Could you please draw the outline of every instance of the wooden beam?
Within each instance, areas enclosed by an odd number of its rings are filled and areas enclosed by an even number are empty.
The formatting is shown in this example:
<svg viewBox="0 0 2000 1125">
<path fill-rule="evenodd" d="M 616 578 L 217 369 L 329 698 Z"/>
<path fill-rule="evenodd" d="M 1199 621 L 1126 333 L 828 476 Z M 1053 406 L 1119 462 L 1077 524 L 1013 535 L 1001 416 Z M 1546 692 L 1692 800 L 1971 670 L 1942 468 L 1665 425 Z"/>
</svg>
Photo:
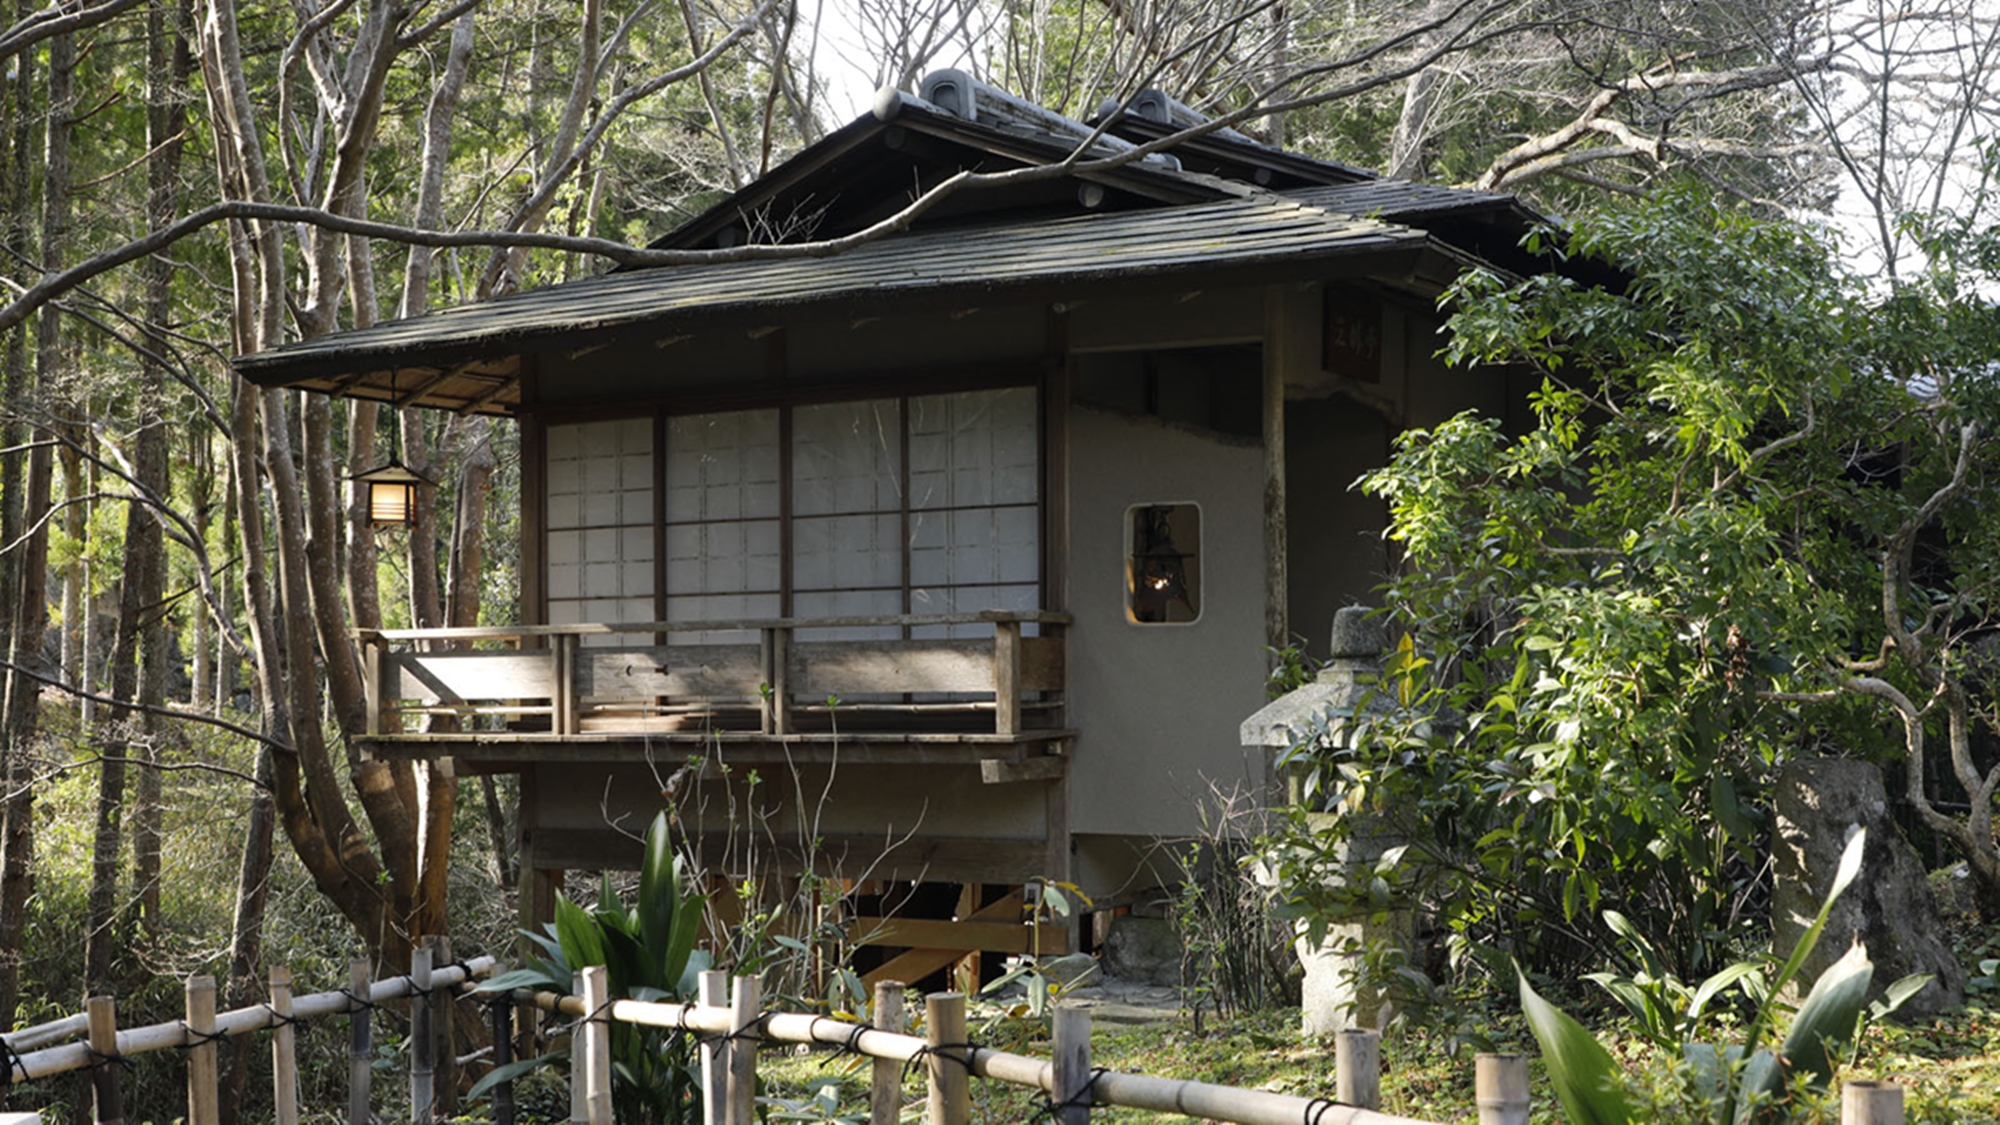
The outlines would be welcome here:
<svg viewBox="0 0 2000 1125">
<path fill-rule="evenodd" d="M 849 941 L 857 945 L 874 945 L 970 952 L 975 951 L 1021 954 L 1060 948 L 1067 943 L 1067 932 L 1064 927 L 1049 925 L 1033 927 L 1017 923 L 963 921 L 882 917 L 856 917 L 848 926 Z"/>
<path fill-rule="evenodd" d="M 981 779 L 984 784 L 1006 784 L 1054 780 L 1066 777 L 1068 772 L 1068 760 L 1067 756 L 1051 754 L 1026 758 L 1018 762 L 1001 759 L 984 759 L 980 761 Z"/>
</svg>

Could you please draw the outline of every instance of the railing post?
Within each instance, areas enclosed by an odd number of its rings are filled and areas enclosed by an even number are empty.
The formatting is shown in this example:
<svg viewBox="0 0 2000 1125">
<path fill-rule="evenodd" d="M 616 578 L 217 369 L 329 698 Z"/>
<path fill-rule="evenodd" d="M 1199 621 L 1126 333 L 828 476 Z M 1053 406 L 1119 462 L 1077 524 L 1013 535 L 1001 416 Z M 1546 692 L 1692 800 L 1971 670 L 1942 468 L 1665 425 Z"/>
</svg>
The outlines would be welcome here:
<svg viewBox="0 0 2000 1125">
<path fill-rule="evenodd" d="M 573 1115 L 578 1111 L 574 1093 L 580 1088 L 582 1095 L 582 1115 L 574 1119 L 586 1125 L 612 1125 L 610 1030 L 608 972 L 604 966 L 589 966 L 576 974 L 576 987 L 583 1000 L 585 1012 L 572 1039 Z"/>
<path fill-rule="evenodd" d="M 554 713 L 552 719 L 553 733 L 560 736 L 574 735 L 575 729 L 576 701 L 574 697 L 574 658 L 577 641 L 576 634 L 559 633 L 550 638 L 554 664 L 555 697 L 552 701 Z"/>
<path fill-rule="evenodd" d="M 349 1125 L 369 1125 L 372 1115 L 370 1109 L 373 1065 L 371 998 L 372 980 L 371 963 L 365 956 L 350 960 L 348 984 L 350 1045 L 349 1058 Z"/>
<path fill-rule="evenodd" d="M 1843 1084 L 1841 1125 L 1903 1125 L 1905 1118 L 1902 1087 L 1894 1083 L 1870 1081 L 1848 1081 Z"/>
<path fill-rule="evenodd" d="M 1479 1125 L 1527 1125 L 1530 1107 L 1527 1060 L 1523 1055 L 1510 1053 L 1479 1053 L 1475 1059 L 1475 1096 Z"/>
<path fill-rule="evenodd" d="M 434 1095 L 435 1067 L 430 998 L 432 967 L 432 950 L 426 945 L 420 945 L 411 951 L 410 985 L 410 1076 L 411 1120 L 414 1125 L 430 1125 L 434 1118 L 435 1099 Z"/>
<path fill-rule="evenodd" d="M 1001 620 L 994 623 L 993 675 L 995 695 L 995 733 L 1004 736 L 1017 735 L 1021 729 L 1021 625 L 1019 621 Z"/>
<path fill-rule="evenodd" d="M 296 1034 L 292 1026 L 292 974 L 289 966 L 277 965 L 269 970 L 269 1004 L 272 1015 L 271 1045 L 273 1070 L 274 1119 L 279 1125 L 296 1125 L 298 1118 L 298 1077 L 295 1052 Z"/>
<path fill-rule="evenodd" d="M 1094 1100 L 1094 1083 L 1091 1060 L 1091 1021 L 1087 1010 L 1067 1004 L 1057 1006 L 1053 1016 L 1053 1068 L 1055 1088 L 1051 1096 L 1055 1106 L 1053 1117 L 1054 1125 L 1088 1125 Z"/>
<path fill-rule="evenodd" d="M 1351 1028 L 1339 1032 L 1336 1041 L 1336 1100 L 1342 1104 L 1373 1110 L 1380 1109 L 1380 1037 L 1377 1031 Z"/>
<path fill-rule="evenodd" d="M 188 1125 L 220 1125 L 217 1080 L 217 1048 L 206 1038 L 214 1032 L 216 1011 L 216 985 L 213 976 L 191 976 L 185 984 L 185 1025 L 184 1042 L 187 1046 Z"/>
<path fill-rule="evenodd" d="M 121 1060 L 118 1056 L 115 1000 L 110 996 L 91 996 L 86 1001 L 87 1035 L 89 1049 L 94 1057 L 91 1077 L 96 1125 L 123 1125 L 123 1112 L 117 1074 Z"/>
<path fill-rule="evenodd" d="M 761 984 L 758 976 L 735 976 L 732 1003 L 732 1028 L 728 1047 L 729 1067 L 727 1087 L 727 1125 L 756 1125 L 754 1098 L 758 1047 L 755 1028 L 761 1016 Z"/>
<path fill-rule="evenodd" d="M 778 736 L 790 734 L 789 697 L 788 683 L 790 631 L 788 627 L 779 626 L 766 629 L 765 634 L 771 655 L 770 670 L 770 705 L 772 709 L 772 733 Z"/>
<path fill-rule="evenodd" d="M 902 1083 L 903 1067 L 893 1060 L 878 1058 L 872 1064 L 870 1125 L 899 1125 L 902 1105 Z M 903 1007 L 905 983 L 898 981 L 881 981 L 875 985 L 872 1026 L 890 1032 L 901 1033 L 906 1028 Z"/>
<path fill-rule="evenodd" d="M 926 999 L 927 1053 L 925 1057 L 928 1091 L 926 1125 L 968 1125 L 970 1120 L 969 1067 L 966 1039 L 966 997 L 962 992 L 931 993 Z"/>
<path fill-rule="evenodd" d="M 360 637 L 366 712 L 366 734 L 379 737 L 385 730 L 384 711 L 390 697 L 384 682 L 385 665 L 384 640 L 371 632 Z"/>
<path fill-rule="evenodd" d="M 728 1081 L 730 1060 L 725 1045 L 720 1039 L 704 1038 L 701 1042 L 699 1053 L 703 1086 L 703 1125 L 726 1125 L 728 1109 Z M 706 970 L 698 975 L 698 1004 L 705 1008 L 726 1008 L 729 1004 L 729 974 L 724 970 Z"/>
</svg>

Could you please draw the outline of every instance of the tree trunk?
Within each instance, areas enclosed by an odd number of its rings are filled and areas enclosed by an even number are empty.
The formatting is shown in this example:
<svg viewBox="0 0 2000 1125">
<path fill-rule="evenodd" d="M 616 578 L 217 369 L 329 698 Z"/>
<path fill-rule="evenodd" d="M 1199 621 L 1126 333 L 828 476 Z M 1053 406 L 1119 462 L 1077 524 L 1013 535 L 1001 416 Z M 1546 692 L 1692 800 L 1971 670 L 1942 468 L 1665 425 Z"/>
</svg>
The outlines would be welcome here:
<svg viewBox="0 0 2000 1125">
<path fill-rule="evenodd" d="M 19 999 L 19 968 L 16 953 L 21 947 L 27 907 L 33 888 L 33 743 L 39 686 L 23 674 L 9 671 L 0 694 L 0 840 L 0 1028 L 12 1028 Z M 14 125 L 4 138 L 8 149 L 0 177 L 0 218 L 9 247 L 24 260 L 35 260 L 28 202 L 32 165 L 34 52 L 16 57 L 14 77 L 0 89 Z M 0 554 L 0 614 L 4 619 L 8 659 L 17 666 L 38 668 L 45 619 L 44 596 L 46 539 L 40 534 L 29 537 L 20 549 Z M 27 454 L 24 488 L 23 457 L 0 458 L 0 540 L 14 544 L 48 502 L 48 451 L 36 448 Z M 0 345 L 8 406 L 18 408 L 28 394 L 30 376 L 25 331 L 7 333 Z M 19 446 L 25 436 L 18 409 L 7 409 L 0 424 L 0 438 L 9 448 Z M 31 0 L 17 0 L 15 15 L 20 20 L 32 15 Z"/>
</svg>

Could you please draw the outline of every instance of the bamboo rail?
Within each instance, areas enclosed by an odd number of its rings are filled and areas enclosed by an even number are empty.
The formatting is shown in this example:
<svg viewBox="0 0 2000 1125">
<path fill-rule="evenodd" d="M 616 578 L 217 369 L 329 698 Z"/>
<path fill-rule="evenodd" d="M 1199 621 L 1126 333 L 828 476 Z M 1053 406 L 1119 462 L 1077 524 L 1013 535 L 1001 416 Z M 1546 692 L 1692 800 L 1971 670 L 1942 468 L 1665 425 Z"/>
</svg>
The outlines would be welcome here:
<svg viewBox="0 0 2000 1125">
<path fill-rule="evenodd" d="M 969 1079 L 975 1076 L 1041 1091 L 1056 1125 L 1086 1125 L 1095 1106 L 1121 1106 L 1243 1125 L 1435 1125 L 1379 1111 L 1379 1035 L 1368 1031 L 1344 1031 L 1336 1044 L 1338 1101 L 1117 1072 L 1091 1066 L 1089 1014 L 1065 1005 L 1055 1013 L 1053 1059 L 1044 1060 L 979 1046 L 965 1037 L 965 996 L 941 992 L 926 997 L 926 1037 L 901 1033 L 901 984 L 878 984 L 874 1025 L 806 1014 L 763 1012 L 757 977 L 736 977 L 731 995 L 724 972 L 703 973 L 698 1001 L 684 1004 L 609 999 L 603 967 L 577 972 L 574 995 L 519 991 L 487 997 L 497 1014 L 516 1003 L 573 1017 L 572 1122 L 611 1125 L 610 1025 L 620 1022 L 702 1034 L 705 1121 L 714 1125 L 753 1125 L 756 1055 L 762 1041 L 831 1046 L 874 1059 L 871 1121 L 895 1121 L 901 1112 L 903 1072 L 920 1060 L 927 1084 L 927 1125 L 969 1125 Z M 416 997 L 413 1026 L 427 1024 L 431 990 L 459 988 L 495 970 L 493 957 L 432 967 L 432 948 L 415 950 L 411 974 L 369 984 L 366 964 L 352 965 L 349 989 L 292 998 L 288 968 L 271 969 L 271 1002 L 216 1015 L 212 978 L 189 978 L 186 1020 L 118 1031 L 111 997 L 93 997 L 84 1013 L 0 1036 L 7 1085 L 90 1068 L 99 1122 L 122 1121 L 116 1068 L 102 1063 L 173 1046 L 188 1049 L 189 1125 L 210 1125 L 216 1120 L 214 1046 L 222 1038 L 272 1028 L 278 1121 L 296 1120 L 287 1096 L 297 1083 L 292 1026 L 298 1020 L 340 1014 L 351 1017 L 354 1070 L 349 1109 L 352 1121 L 368 1121 L 367 1072 L 359 1063 L 368 1042 L 369 1012 L 379 1001 Z M 1519 1055 L 1479 1055 L 1475 1066 L 1480 1125 L 1511 1125 L 1528 1120 L 1527 1065 Z M 1853 1082 L 1845 1086 L 1842 1125 L 1899 1125 L 1903 1119 L 1901 1090 L 1890 1083 Z M 412 1059 L 413 1122 L 428 1121 L 433 1090 L 430 1058 Z M 496 1121 L 512 1120 L 511 1083 L 494 1090 Z M 6 1114 L 3 1125 L 42 1125 L 36 1114 Z M 508 1040 L 496 1014 L 496 1045 Z M 88 1042 L 48 1044 L 83 1033 Z"/>
<path fill-rule="evenodd" d="M 370 1010 L 381 1002 L 414 997 L 419 1018 L 433 1006 L 425 1000 L 433 989 L 456 989 L 492 973 L 497 961 L 489 956 L 429 969 L 430 950 L 419 949 L 413 958 L 413 973 L 368 984 L 366 964 L 355 965 L 349 989 L 293 997 L 289 967 L 271 967 L 269 1002 L 216 1014 L 214 979 L 195 976 L 186 981 L 186 1019 L 134 1028 L 117 1029 L 115 1001 L 106 995 L 88 999 L 85 1013 L 6 1033 L 0 1040 L 0 1086 L 10 1086 L 76 1071 L 90 1070 L 98 1122 L 122 1122 L 116 1066 L 104 1065 L 134 1055 L 175 1048 L 188 1052 L 188 1116 L 189 1125 L 210 1125 L 217 1120 L 216 1042 L 265 1029 L 272 1030 L 275 1114 L 280 1124 L 297 1120 L 295 1022 L 333 1015 L 347 1015 L 354 1025 L 356 1050 L 365 1050 Z M 352 1072 L 356 1091 L 349 1106 L 354 1121 L 367 1121 L 368 1068 L 357 1058 Z M 85 1042 L 63 1042 L 81 1033 L 88 1037 Z"/>
</svg>

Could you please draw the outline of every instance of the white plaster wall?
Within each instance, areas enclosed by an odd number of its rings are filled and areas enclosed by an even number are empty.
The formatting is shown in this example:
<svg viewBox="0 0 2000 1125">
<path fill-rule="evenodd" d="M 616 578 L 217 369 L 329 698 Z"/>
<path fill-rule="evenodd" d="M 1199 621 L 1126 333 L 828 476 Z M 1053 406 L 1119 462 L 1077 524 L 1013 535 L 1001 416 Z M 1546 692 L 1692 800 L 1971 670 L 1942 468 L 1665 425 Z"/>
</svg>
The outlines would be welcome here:
<svg viewBox="0 0 2000 1125">
<path fill-rule="evenodd" d="M 1261 785 L 1261 765 L 1238 745 L 1237 725 L 1264 703 L 1262 450 L 1146 419 L 1075 406 L 1069 417 L 1070 511 L 1069 607 L 1074 617 L 1068 640 L 1070 724 L 1079 730 L 1071 770 L 1072 833 L 1155 837 L 1187 834 L 1198 829 L 1197 804 L 1211 783 Z M 1124 516 L 1129 505 L 1150 501 L 1197 502 L 1202 509 L 1202 615 L 1186 626 L 1130 624 L 1124 609 Z"/>
</svg>

